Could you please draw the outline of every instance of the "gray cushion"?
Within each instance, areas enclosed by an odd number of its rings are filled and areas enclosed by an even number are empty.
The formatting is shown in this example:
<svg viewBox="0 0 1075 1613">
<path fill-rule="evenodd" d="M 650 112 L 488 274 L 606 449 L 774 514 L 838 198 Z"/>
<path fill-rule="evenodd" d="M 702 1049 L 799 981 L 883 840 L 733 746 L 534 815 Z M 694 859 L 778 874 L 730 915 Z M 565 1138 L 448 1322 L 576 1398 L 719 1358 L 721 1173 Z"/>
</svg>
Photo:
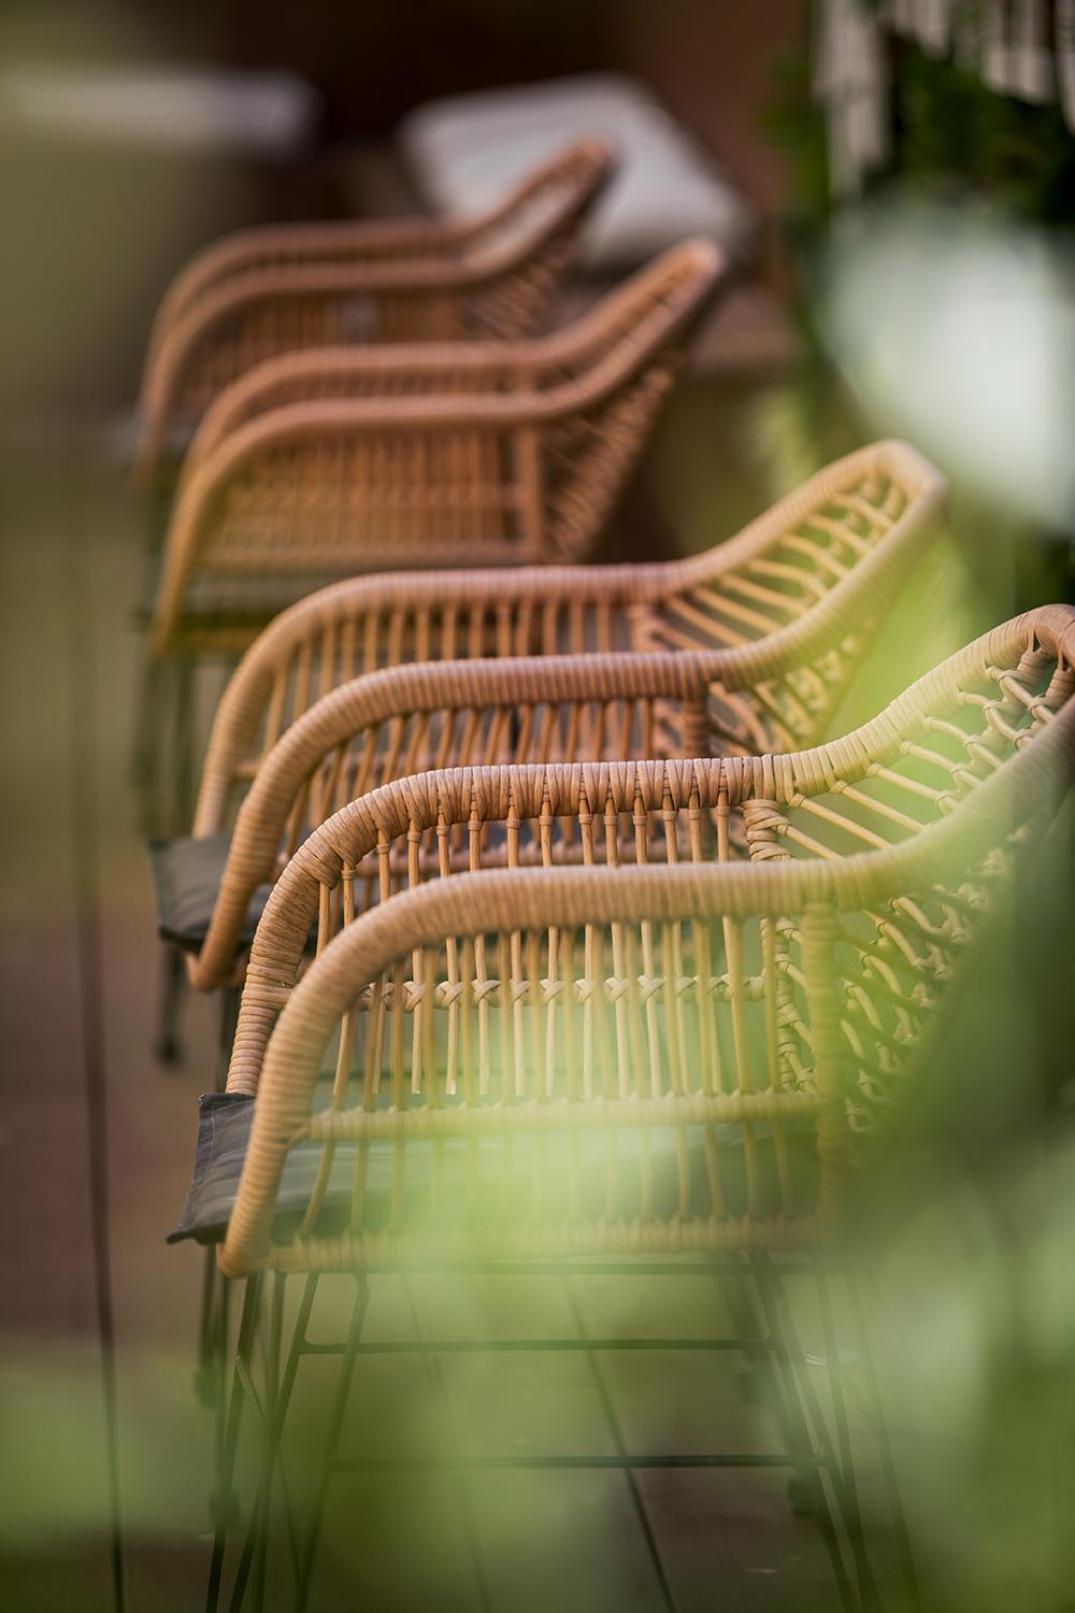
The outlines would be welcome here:
<svg viewBox="0 0 1075 1613">
<path fill-rule="evenodd" d="M 264 568 L 256 572 L 200 572 L 192 577 L 184 593 L 180 623 L 203 629 L 255 631 L 298 600 L 327 585 L 339 581 L 345 573 L 339 567 L 315 570 L 287 569 L 277 572 Z M 162 492 L 154 503 L 141 594 L 134 607 L 135 620 L 143 624 L 151 619 L 158 596 L 165 543 L 171 517 L 168 494 Z"/>
<path fill-rule="evenodd" d="M 198 951 L 204 941 L 222 880 L 230 843 L 229 835 L 218 835 L 202 838 L 185 837 L 166 842 L 150 843 L 149 851 L 157 908 L 158 930 L 160 937 L 187 950 Z M 258 887 L 251 898 L 239 939 L 240 947 L 249 947 L 271 889 L 267 883 Z"/>
<path fill-rule="evenodd" d="M 194 1172 L 182 1216 L 167 1241 L 219 1242 L 223 1236 L 235 1199 L 253 1121 L 255 1098 L 226 1093 L 201 1096 Z M 439 1225 L 503 1215 L 502 1143 L 487 1136 L 474 1145 L 460 1138 L 443 1141 L 437 1214 Z M 305 1210 L 323 1153 L 321 1144 L 299 1144 L 288 1152 L 278 1192 L 275 1233 L 281 1240 L 292 1233 Z M 604 1130 L 576 1133 L 582 1168 L 582 1215 L 598 1218 L 604 1213 L 609 1141 Z M 373 1232 L 386 1223 L 398 1145 L 379 1142 L 368 1145 L 364 1223 Z M 720 1173 L 728 1215 L 741 1217 L 747 1208 L 742 1126 L 724 1125 L 713 1128 L 721 1154 Z M 354 1181 L 355 1144 L 339 1144 L 336 1150 L 317 1232 L 326 1236 L 343 1229 Z M 675 1134 L 669 1127 L 651 1132 L 654 1215 L 668 1219 L 675 1213 L 678 1197 Z M 809 1120 L 785 1126 L 797 1209 L 806 1211 L 816 1203 L 816 1152 Z M 404 1148 L 408 1223 L 422 1224 L 428 1213 L 434 1149 L 430 1141 L 409 1140 Z M 640 1202 L 640 1139 L 637 1131 L 618 1131 L 619 1214 L 629 1217 Z M 762 1215 L 778 1215 L 780 1202 L 772 1127 L 755 1125 Z M 565 1205 L 569 1141 L 564 1133 L 543 1134 L 542 1175 L 551 1194 L 562 1184 Z M 687 1136 L 692 1208 L 701 1216 L 709 1214 L 709 1199 L 700 1128 L 691 1128 Z M 512 1171 L 525 1199 L 537 1142 L 534 1136 L 518 1134 L 512 1140 Z"/>
</svg>

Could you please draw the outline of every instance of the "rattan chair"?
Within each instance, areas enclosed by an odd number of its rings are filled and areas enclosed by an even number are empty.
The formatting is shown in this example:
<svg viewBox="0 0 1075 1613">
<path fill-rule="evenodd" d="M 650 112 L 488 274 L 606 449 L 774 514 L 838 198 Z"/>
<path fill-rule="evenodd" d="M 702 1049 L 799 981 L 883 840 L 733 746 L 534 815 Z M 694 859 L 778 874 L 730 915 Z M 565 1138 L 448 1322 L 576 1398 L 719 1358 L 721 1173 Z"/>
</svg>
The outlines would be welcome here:
<svg viewBox="0 0 1075 1613">
<path fill-rule="evenodd" d="M 143 484 L 152 483 L 171 438 L 182 439 L 222 390 L 256 364 L 281 353 L 323 344 L 517 338 L 533 332 L 572 262 L 582 225 L 611 171 L 610 153 L 593 140 L 571 146 L 520 184 L 490 213 L 465 221 L 426 220 L 300 224 L 249 229 L 223 239 L 198 255 L 176 279 L 162 301 L 151 333 L 142 386 L 136 475 Z"/>
<path fill-rule="evenodd" d="M 741 1343 L 777 1367 L 789 1466 L 806 1476 L 846 1606 L 876 1604 L 859 1516 L 839 1354 L 823 1299 L 835 1436 L 824 1434 L 797 1371 L 801 1355 L 773 1286 L 770 1255 L 827 1248 L 838 1233 L 856 1175 L 928 1063 L 983 931 L 1070 786 L 1075 765 L 1075 608 L 1033 610 L 985 636 L 911 687 L 874 721 L 843 739 L 800 754 L 686 762 L 458 769 L 394 783 L 347 806 L 308 838 L 277 882 L 257 931 L 225 1099 L 215 1102 L 200 1205 L 188 1205 L 187 1233 L 219 1239 L 222 1271 L 248 1281 L 221 1470 L 227 1497 L 250 1372 L 262 1274 L 276 1273 L 271 1358 L 278 1361 L 283 1279 L 307 1279 L 284 1375 L 268 1384 L 262 1472 L 236 1588 L 264 1549 L 273 1471 L 299 1359 L 331 1347 L 307 1338 L 318 1278 L 349 1273 L 358 1283 L 331 1420 L 300 1564 L 298 1606 L 304 1606 L 372 1273 L 428 1268 L 601 1271 L 605 1261 L 682 1274 L 684 1256 L 711 1270 L 731 1256 L 758 1282 L 766 1334 Z M 838 1548 L 823 1473 L 848 1533 L 857 1592 Z M 215 1606 L 226 1546 L 224 1514 L 218 1520 L 209 1594 Z M 612 1466 L 661 1465 L 623 1452 Z M 317 956 L 299 978 L 312 925 Z M 363 913 L 360 888 L 383 898 Z M 687 1458 L 689 1466 L 751 1458 Z"/>
<path fill-rule="evenodd" d="M 779 655 L 798 651 L 806 661 L 852 634 L 869 635 L 933 536 L 947 490 L 941 474 L 909 445 L 890 441 L 859 449 L 815 474 L 739 534 L 690 559 L 651 564 L 415 572 L 352 578 L 309 595 L 274 619 L 248 650 L 219 703 L 208 745 L 194 824 L 195 835 L 217 834 L 229 826 L 236 800 L 271 747 L 312 702 L 357 675 L 406 662 L 611 651 L 718 650 L 749 679 L 767 667 L 763 644 Z M 785 749 L 819 737 L 810 701 L 804 714 L 771 713 L 743 737 L 750 748 Z"/>
<path fill-rule="evenodd" d="M 884 444 L 856 453 L 811 480 L 738 537 L 698 558 L 669 565 L 360 579 L 306 600 L 268 629 L 249 652 L 220 703 L 208 748 L 191 837 L 158 853 L 162 882 L 180 892 L 195 871 L 196 898 L 182 923 L 163 912 L 164 928 L 192 951 L 191 978 L 204 990 L 232 978 L 257 887 L 275 875 L 280 855 L 353 793 L 432 763 L 590 758 L 648 753 L 658 734 L 663 754 L 688 755 L 701 738 L 676 723 L 689 704 L 696 715 L 708 703 L 706 744 L 732 754 L 790 750 L 821 738 L 867 640 L 931 536 L 945 488 L 934 469 L 902 444 Z M 406 659 L 564 649 L 592 652 L 575 668 L 564 658 L 520 663 L 389 669 L 355 679 L 351 674 Z M 341 745 L 352 754 L 327 788 L 317 781 L 295 805 L 306 780 Z M 627 647 L 657 656 L 646 669 L 613 652 Z M 529 707 L 544 701 L 544 727 Z M 648 733 L 638 713 L 653 706 Z"/>
<path fill-rule="evenodd" d="M 382 349 L 330 348 L 269 361 L 219 399 L 194 440 L 168 532 L 153 614 L 152 645 L 157 657 L 243 647 L 276 611 L 333 578 L 392 567 L 536 563 L 584 558 L 610 514 L 655 425 L 697 320 L 723 283 L 722 261 L 710 243 L 693 242 L 668 252 L 564 331 L 527 341 Z"/>
</svg>

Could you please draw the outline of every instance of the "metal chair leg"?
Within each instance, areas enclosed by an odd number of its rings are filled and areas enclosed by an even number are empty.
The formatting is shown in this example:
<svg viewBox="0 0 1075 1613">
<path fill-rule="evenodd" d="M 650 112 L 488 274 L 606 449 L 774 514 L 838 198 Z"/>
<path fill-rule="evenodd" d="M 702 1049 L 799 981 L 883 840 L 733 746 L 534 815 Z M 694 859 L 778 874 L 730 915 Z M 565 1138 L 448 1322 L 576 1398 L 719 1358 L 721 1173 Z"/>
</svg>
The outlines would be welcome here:
<svg viewBox="0 0 1075 1613">
<path fill-rule="evenodd" d="M 921 1593 L 891 1448 L 880 1385 L 875 1366 L 854 1262 L 849 1260 L 845 1274 L 850 1302 L 852 1322 L 864 1373 L 873 1422 L 880 1453 L 882 1471 L 895 1540 L 895 1544 L 909 1613 L 922 1613 Z"/>
<path fill-rule="evenodd" d="M 174 710 L 173 748 L 174 774 L 170 803 L 171 817 L 170 836 L 188 833 L 193 818 L 195 803 L 195 778 L 198 764 L 194 753 L 196 727 L 194 709 L 196 665 L 188 659 L 176 661 L 173 672 Z"/>
<path fill-rule="evenodd" d="M 203 1251 L 203 1270 L 198 1331 L 197 1363 L 194 1374 L 194 1389 L 200 1403 L 209 1410 L 218 1406 L 223 1391 L 221 1366 L 226 1356 L 226 1336 L 223 1325 L 224 1296 L 227 1286 L 218 1276 L 215 1246 L 209 1245 Z"/>
<path fill-rule="evenodd" d="M 488 1588 L 481 1557 L 474 1517 L 471 1490 L 466 1472 L 461 1472 L 459 1490 L 460 1509 L 472 1568 L 478 1592 L 478 1603 L 484 1613 L 490 1613 L 491 1605 Z M 433 1388 L 440 1410 L 446 1448 L 455 1461 L 462 1455 L 451 1406 L 450 1395 L 440 1358 L 431 1353 L 423 1354 L 423 1368 Z M 423 1340 L 425 1335 L 410 1276 L 403 1274 L 403 1286 L 416 1338 Z"/>
<path fill-rule="evenodd" d="M 257 1494 L 248 1527 L 229 1605 L 233 1613 L 241 1609 L 252 1568 L 254 1573 L 255 1606 L 259 1613 L 264 1603 L 273 1487 L 285 1422 L 300 1360 L 307 1348 L 306 1334 L 318 1283 L 318 1273 L 307 1274 L 282 1379 L 279 1374 L 279 1360 L 286 1278 L 278 1272 L 275 1276 L 268 1354 L 268 1389 L 265 1432 Z M 294 1537 L 291 1543 L 297 1578 L 300 1558 Z"/>
<path fill-rule="evenodd" d="M 130 751 L 130 777 L 136 793 L 139 828 L 146 838 L 157 838 L 160 833 L 160 825 L 156 818 L 159 750 L 158 732 L 167 678 L 166 668 L 162 663 L 150 658 L 143 653 L 143 666 L 136 704 Z"/>
<path fill-rule="evenodd" d="M 857 1484 L 855 1476 L 846 1401 L 827 1276 L 822 1264 L 816 1263 L 815 1274 L 839 1460 L 839 1493 L 845 1528 L 854 1558 L 862 1605 L 870 1613 L 879 1607 L 879 1597 L 876 1582 L 866 1547 Z"/>
<path fill-rule="evenodd" d="M 657 1581 L 663 1606 L 671 1613 L 678 1613 L 678 1606 L 636 1471 L 628 1466 L 623 1471 L 629 1494 Z M 595 1353 L 587 1348 L 585 1355 L 589 1371 L 596 1390 L 617 1455 L 625 1461 L 628 1457 L 627 1447 L 609 1388 Z M 585 1318 L 571 1279 L 565 1279 L 565 1287 L 574 1322 L 581 1339 L 588 1337 Z"/>
<path fill-rule="evenodd" d="M 368 1286 L 363 1276 L 356 1277 L 356 1294 L 347 1338 L 342 1356 L 336 1393 L 331 1413 L 321 1467 L 315 1492 L 308 1534 L 301 1560 L 295 1605 L 296 1613 L 306 1613 L 310 1586 L 320 1535 L 329 1482 L 334 1464 L 351 1385 L 359 1342 L 368 1302 Z"/>
<path fill-rule="evenodd" d="M 768 1335 L 764 1319 L 750 1295 L 749 1288 L 753 1275 L 749 1264 L 743 1266 L 742 1277 L 718 1281 L 736 1333 L 744 1342 L 745 1365 L 740 1376 L 741 1391 L 748 1403 L 767 1401 L 774 1413 L 781 1439 L 789 1451 L 796 1449 L 797 1426 L 789 1408 L 790 1389 L 786 1379 L 786 1370 Z M 812 1517 L 815 1471 L 813 1462 L 794 1469 L 789 1476 L 787 1486 L 789 1505 L 796 1516 Z M 829 1454 L 822 1439 L 822 1459 Z"/>
<path fill-rule="evenodd" d="M 172 1067 L 181 1061 L 182 1055 L 180 1028 L 180 1012 L 186 986 L 186 978 L 183 958 L 178 948 L 167 943 L 163 945 L 158 1018 L 158 1033 L 155 1051 L 158 1062 Z"/>
<path fill-rule="evenodd" d="M 765 1256 L 754 1256 L 751 1263 L 756 1290 L 772 1343 L 774 1359 L 778 1364 L 785 1386 L 792 1455 L 799 1454 L 806 1458 L 798 1470 L 809 1497 L 810 1509 L 828 1552 L 842 1608 L 848 1613 L 855 1613 L 856 1599 L 840 1546 L 834 1518 L 820 1470 L 815 1460 L 817 1452 L 810 1433 L 810 1422 L 803 1398 L 797 1344 L 785 1329 L 777 1292 L 778 1279 Z"/>
<path fill-rule="evenodd" d="M 217 1486 L 211 1501 L 211 1509 L 214 1515 L 214 1535 L 206 1602 L 207 1613 L 217 1613 L 228 1527 L 237 1509 L 233 1484 L 235 1465 L 258 1315 L 261 1279 L 260 1272 L 247 1277 L 232 1383 L 217 1470 Z"/>
</svg>

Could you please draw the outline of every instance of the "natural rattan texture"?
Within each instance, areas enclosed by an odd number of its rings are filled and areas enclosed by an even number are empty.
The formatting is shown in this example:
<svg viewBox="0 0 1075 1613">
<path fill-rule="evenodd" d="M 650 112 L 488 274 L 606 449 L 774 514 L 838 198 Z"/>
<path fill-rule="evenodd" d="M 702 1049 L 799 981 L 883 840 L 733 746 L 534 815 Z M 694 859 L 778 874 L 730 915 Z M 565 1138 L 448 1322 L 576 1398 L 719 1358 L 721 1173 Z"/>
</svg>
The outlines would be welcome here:
<svg viewBox="0 0 1075 1613">
<path fill-rule="evenodd" d="M 269 1265 L 285 1271 L 404 1265 L 413 1259 L 508 1259 L 801 1246 L 837 1218 L 849 1171 L 900 1095 L 949 1006 L 976 936 L 1069 786 L 1075 762 L 1075 608 L 1034 610 L 985 636 L 911 687 L 872 723 L 841 740 L 794 756 L 657 764 L 456 770 L 398 783 L 353 803 L 310 836 L 277 884 L 258 930 L 228 1084 L 257 1094 L 253 1133 L 221 1260 L 231 1276 Z M 323 1144 L 322 1168 L 298 1230 L 272 1242 L 276 1186 L 289 1148 Z M 346 1154 L 354 1160 L 344 1228 L 321 1226 L 328 1181 Z M 392 1150 L 391 1189 L 367 1220 L 366 1174 L 373 1146 Z M 334 1074 L 327 1109 L 313 1104 L 325 1058 Z M 317 956 L 296 984 L 311 922 L 317 925 Z M 672 1162 L 673 1193 L 656 1189 L 656 1161 Z M 808 1187 L 797 1163 L 806 1144 L 816 1165 Z M 362 885 L 388 898 L 360 913 Z"/>
<path fill-rule="evenodd" d="M 944 488 L 931 467 L 897 444 L 866 450 L 815 478 L 740 537 L 707 555 L 678 565 L 503 574 L 497 595 L 487 573 L 472 594 L 465 574 L 443 580 L 439 594 L 418 576 L 332 591 L 299 607 L 265 634 L 239 670 L 219 709 L 207 755 L 192 832 L 201 839 L 234 830 L 221 889 L 201 954 L 188 965 L 194 984 L 210 990 L 232 978 L 248 903 L 311 829 L 356 795 L 429 766 L 746 754 L 792 750 L 822 738 L 870 632 L 926 541 Z M 384 667 L 335 684 L 354 669 L 420 654 L 548 648 L 566 643 L 590 654 Z M 609 652 L 619 644 L 649 652 L 639 656 Z M 728 647 L 690 652 L 707 641 Z"/>
<path fill-rule="evenodd" d="M 139 478 L 148 483 L 159 467 L 166 441 L 178 429 L 189 429 L 224 388 L 255 365 L 279 354 L 322 344 L 517 338 L 533 332 L 574 258 L 580 230 L 611 169 L 611 155 L 599 142 L 587 141 L 571 147 L 533 173 L 488 214 L 465 221 L 417 220 L 290 225 L 250 229 L 228 237 L 201 253 L 175 280 L 162 302 L 151 333 L 140 400 L 141 436 L 136 464 Z"/>
<path fill-rule="evenodd" d="M 722 262 L 711 244 L 693 241 L 670 251 L 557 335 L 514 342 L 409 346 L 378 350 L 334 347 L 290 355 L 261 366 L 218 400 L 194 440 L 168 533 L 154 614 L 153 643 L 157 654 L 246 642 L 276 609 L 334 577 L 398 566 L 542 563 L 583 558 L 608 518 L 658 418 L 697 320 L 724 281 Z"/>
<path fill-rule="evenodd" d="M 859 450 L 815 475 L 737 536 L 689 560 L 645 565 L 410 573 L 349 579 L 303 599 L 262 631 L 230 681 L 216 713 L 204 764 L 193 832 L 199 838 L 229 830 L 240 794 L 284 731 L 318 699 L 359 675 L 408 662 L 525 655 L 687 650 L 719 651 L 721 679 L 729 692 L 756 686 L 724 710 L 724 727 L 741 726 L 737 747 L 749 751 L 794 749 L 822 738 L 827 713 L 843 692 L 856 647 L 878 624 L 899 585 L 926 549 L 942 506 L 946 486 L 938 472 L 907 445 L 888 441 Z"/>
</svg>

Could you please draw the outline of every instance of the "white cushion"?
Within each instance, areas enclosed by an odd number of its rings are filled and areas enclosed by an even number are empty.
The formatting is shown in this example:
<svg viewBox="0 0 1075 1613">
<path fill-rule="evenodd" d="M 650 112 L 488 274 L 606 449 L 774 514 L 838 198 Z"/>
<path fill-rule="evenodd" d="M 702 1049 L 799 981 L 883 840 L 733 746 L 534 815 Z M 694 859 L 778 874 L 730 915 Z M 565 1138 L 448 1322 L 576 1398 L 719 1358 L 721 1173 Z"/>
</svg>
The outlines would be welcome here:
<svg viewBox="0 0 1075 1613">
<path fill-rule="evenodd" d="M 468 215 L 496 204 L 512 185 L 570 141 L 592 135 L 608 141 L 620 159 L 617 174 L 594 214 L 581 254 L 588 269 L 617 270 L 633 267 L 688 236 L 704 235 L 722 246 L 730 258 L 742 258 L 752 231 L 753 215 L 749 205 L 674 119 L 641 85 L 627 76 L 604 74 L 567 78 L 536 85 L 473 94 L 429 103 L 407 117 L 398 136 L 405 156 L 432 205 L 447 215 Z"/>
</svg>

